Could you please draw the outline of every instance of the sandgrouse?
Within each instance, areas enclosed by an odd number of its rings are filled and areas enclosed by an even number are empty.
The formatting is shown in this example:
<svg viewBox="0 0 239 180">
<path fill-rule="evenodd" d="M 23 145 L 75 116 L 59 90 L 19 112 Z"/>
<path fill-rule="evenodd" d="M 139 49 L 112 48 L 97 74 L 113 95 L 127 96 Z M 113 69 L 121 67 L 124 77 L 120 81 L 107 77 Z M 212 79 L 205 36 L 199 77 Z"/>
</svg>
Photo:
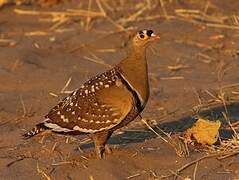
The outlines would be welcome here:
<svg viewBox="0 0 239 180">
<path fill-rule="evenodd" d="M 98 158 L 102 158 L 104 151 L 108 149 L 106 142 L 115 130 L 126 125 L 140 115 L 146 104 L 149 97 L 149 88 L 147 63 L 145 55 L 146 48 L 149 43 L 160 38 L 159 36 L 154 34 L 152 30 L 141 30 L 132 39 L 129 45 L 129 51 L 127 58 L 123 59 L 120 63 L 113 68 L 92 78 L 86 82 L 78 89 L 73 92 L 61 101 L 54 107 L 50 111 L 45 117 L 45 120 L 41 123 L 38 124 L 30 131 L 23 135 L 28 138 L 33 136 L 50 128 L 54 132 L 63 132 L 67 133 L 74 132 L 92 133 L 95 146 L 96 154 Z"/>
</svg>

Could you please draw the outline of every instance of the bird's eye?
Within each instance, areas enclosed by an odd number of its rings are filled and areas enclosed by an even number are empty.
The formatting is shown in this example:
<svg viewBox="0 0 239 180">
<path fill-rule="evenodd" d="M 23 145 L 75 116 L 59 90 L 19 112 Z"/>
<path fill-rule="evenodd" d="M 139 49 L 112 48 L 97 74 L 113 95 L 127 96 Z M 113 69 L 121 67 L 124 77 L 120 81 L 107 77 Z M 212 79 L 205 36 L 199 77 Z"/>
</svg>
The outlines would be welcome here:
<svg viewBox="0 0 239 180">
<path fill-rule="evenodd" d="M 144 37 L 144 35 L 142 34 L 140 34 L 140 38 L 143 39 Z"/>
</svg>

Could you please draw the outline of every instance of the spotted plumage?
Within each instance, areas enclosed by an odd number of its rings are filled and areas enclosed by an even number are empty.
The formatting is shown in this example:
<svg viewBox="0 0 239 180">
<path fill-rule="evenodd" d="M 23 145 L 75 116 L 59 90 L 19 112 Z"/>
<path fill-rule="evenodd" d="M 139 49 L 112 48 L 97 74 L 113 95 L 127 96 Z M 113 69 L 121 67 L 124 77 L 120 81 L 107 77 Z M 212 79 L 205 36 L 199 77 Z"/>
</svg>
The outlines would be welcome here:
<svg viewBox="0 0 239 180">
<path fill-rule="evenodd" d="M 93 133 L 98 132 L 104 130 L 110 129 L 120 123 L 130 111 L 130 108 L 126 109 L 122 108 L 121 107 L 128 106 L 130 107 L 133 103 L 133 96 L 129 93 L 127 88 L 123 85 L 122 78 L 120 75 L 120 68 L 114 68 L 104 73 L 92 78 L 88 81 L 82 85 L 82 87 L 74 91 L 71 95 L 64 99 L 56 106 L 45 116 L 46 120 L 43 122 L 46 127 L 50 128 L 54 131 L 62 131 L 66 132 L 75 131 L 79 131 L 87 133 Z M 109 95 L 114 93 L 116 96 L 113 98 L 115 102 L 111 100 L 106 100 Z M 122 96 L 117 96 L 118 92 L 119 93 L 123 93 Z M 60 125 L 60 126 L 53 125 L 52 122 L 55 124 Z M 119 107 L 120 102 L 122 102 L 120 107 Z M 62 126 L 64 129 L 60 130 Z"/>
<path fill-rule="evenodd" d="M 90 79 L 86 82 L 78 89 L 77 89 L 61 101 L 54 107 L 50 111 L 45 117 L 45 120 L 39 124 L 32 130 L 25 134 L 26 137 L 30 137 L 43 131 L 46 129 L 50 129 L 56 132 L 80 132 L 93 134 L 93 138 L 95 143 L 97 156 L 101 158 L 105 149 L 106 142 L 114 130 L 126 125 L 137 117 L 144 108 L 149 96 L 147 64 L 145 57 L 145 48 L 149 41 L 158 39 L 158 36 L 154 35 L 152 30 L 142 30 L 134 37 L 130 46 L 131 52 L 126 59 L 122 60 L 118 65 L 111 69 Z"/>
</svg>

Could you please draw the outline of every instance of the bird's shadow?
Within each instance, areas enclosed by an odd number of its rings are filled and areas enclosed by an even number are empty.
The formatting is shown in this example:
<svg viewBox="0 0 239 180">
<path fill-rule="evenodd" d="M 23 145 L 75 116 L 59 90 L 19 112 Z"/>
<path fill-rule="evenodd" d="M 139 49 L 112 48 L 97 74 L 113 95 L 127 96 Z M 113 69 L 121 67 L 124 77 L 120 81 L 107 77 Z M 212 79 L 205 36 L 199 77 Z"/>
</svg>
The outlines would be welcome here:
<svg viewBox="0 0 239 180">
<path fill-rule="evenodd" d="M 220 120 L 222 124 L 222 128 L 220 128 L 219 133 L 221 138 L 223 139 L 228 138 L 232 138 L 233 132 L 229 127 L 228 129 L 228 122 L 223 115 L 224 112 L 230 120 L 231 123 L 236 123 L 239 119 L 239 102 L 235 102 L 227 105 L 227 111 L 224 106 L 225 105 L 219 105 L 215 107 L 208 108 L 199 112 L 194 116 L 190 115 L 183 117 L 177 120 L 168 122 L 160 123 L 152 127 L 156 132 L 160 134 L 159 129 L 159 128 L 168 133 L 180 133 L 184 132 L 187 128 L 191 127 L 196 121 L 198 116 L 199 117 L 206 118 L 212 120 L 212 121 L 219 120 Z M 124 131 L 124 133 L 117 135 L 114 136 L 109 139 L 108 143 L 113 145 L 117 144 L 124 145 L 131 143 L 137 143 L 144 142 L 145 140 L 157 137 L 157 135 L 150 130 L 148 129 L 138 129 L 136 130 L 130 130 Z M 92 142 L 87 144 L 82 144 L 80 148 L 85 149 L 91 148 L 94 146 Z"/>
</svg>

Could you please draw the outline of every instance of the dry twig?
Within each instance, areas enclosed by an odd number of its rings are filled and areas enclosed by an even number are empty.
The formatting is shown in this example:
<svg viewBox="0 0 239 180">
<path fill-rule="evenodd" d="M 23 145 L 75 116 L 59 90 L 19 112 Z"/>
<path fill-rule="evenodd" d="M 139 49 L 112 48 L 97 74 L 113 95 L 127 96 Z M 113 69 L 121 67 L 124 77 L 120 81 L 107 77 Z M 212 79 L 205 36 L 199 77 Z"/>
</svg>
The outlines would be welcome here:
<svg viewBox="0 0 239 180">
<path fill-rule="evenodd" d="M 37 172 L 42 175 L 42 176 L 48 180 L 51 180 L 51 177 L 45 173 L 42 169 L 39 168 L 39 165 L 37 161 Z"/>
<path fill-rule="evenodd" d="M 140 173 L 136 173 L 136 174 L 126 177 L 126 179 L 131 179 L 137 177 L 141 175 Z"/>
<path fill-rule="evenodd" d="M 180 142 L 178 143 L 173 139 L 171 137 L 168 133 L 165 132 L 157 126 L 155 127 L 159 130 L 165 135 L 166 135 L 169 140 L 167 140 L 154 130 L 147 122 L 147 121 L 142 118 L 141 117 L 141 121 L 155 134 L 172 147 L 173 147 L 177 155 L 181 157 L 184 156 L 188 156 L 189 154 L 188 147 L 187 149 L 187 144 L 181 144 Z"/>
<path fill-rule="evenodd" d="M 180 168 L 176 170 L 176 173 L 179 174 L 180 173 L 185 169 L 191 166 L 196 163 L 198 163 L 203 160 L 206 159 L 211 158 L 219 155 L 217 154 L 209 154 L 211 155 L 207 155 L 199 158 L 188 163 L 187 163 Z"/>
<path fill-rule="evenodd" d="M 23 110 L 23 115 L 21 116 L 25 117 L 27 113 L 26 109 L 25 104 L 21 95 L 20 96 L 20 100 Z"/>
<path fill-rule="evenodd" d="M 105 15 L 101 12 L 90 11 L 84 10 L 79 10 L 81 9 L 73 10 L 69 9 L 68 11 L 57 12 L 49 11 L 50 12 L 44 11 L 27 10 L 19 9 L 15 8 L 14 11 L 16 14 L 25 15 L 37 15 L 56 16 L 60 17 L 65 16 L 71 16 L 69 17 L 75 16 L 92 17 L 102 17 Z"/>
<path fill-rule="evenodd" d="M 122 26 L 116 22 L 110 17 L 108 16 L 101 3 L 100 0 L 96 0 L 96 2 L 101 12 L 106 19 L 107 20 L 121 31 L 126 31 L 126 29 Z"/>
<path fill-rule="evenodd" d="M 68 94 L 73 92 L 71 91 L 66 91 L 66 89 L 69 85 L 72 79 L 71 76 L 66 83 L 65 85 L 60 92 L 60 93 L 64 94 L 64 93 Z"/>
<path fill-rule="evenodd" d="M 181 80 L 186 79 L 182 76 L 175 76 L 171 77 L 160 77 L 160 80 Z"/>
</svg>

